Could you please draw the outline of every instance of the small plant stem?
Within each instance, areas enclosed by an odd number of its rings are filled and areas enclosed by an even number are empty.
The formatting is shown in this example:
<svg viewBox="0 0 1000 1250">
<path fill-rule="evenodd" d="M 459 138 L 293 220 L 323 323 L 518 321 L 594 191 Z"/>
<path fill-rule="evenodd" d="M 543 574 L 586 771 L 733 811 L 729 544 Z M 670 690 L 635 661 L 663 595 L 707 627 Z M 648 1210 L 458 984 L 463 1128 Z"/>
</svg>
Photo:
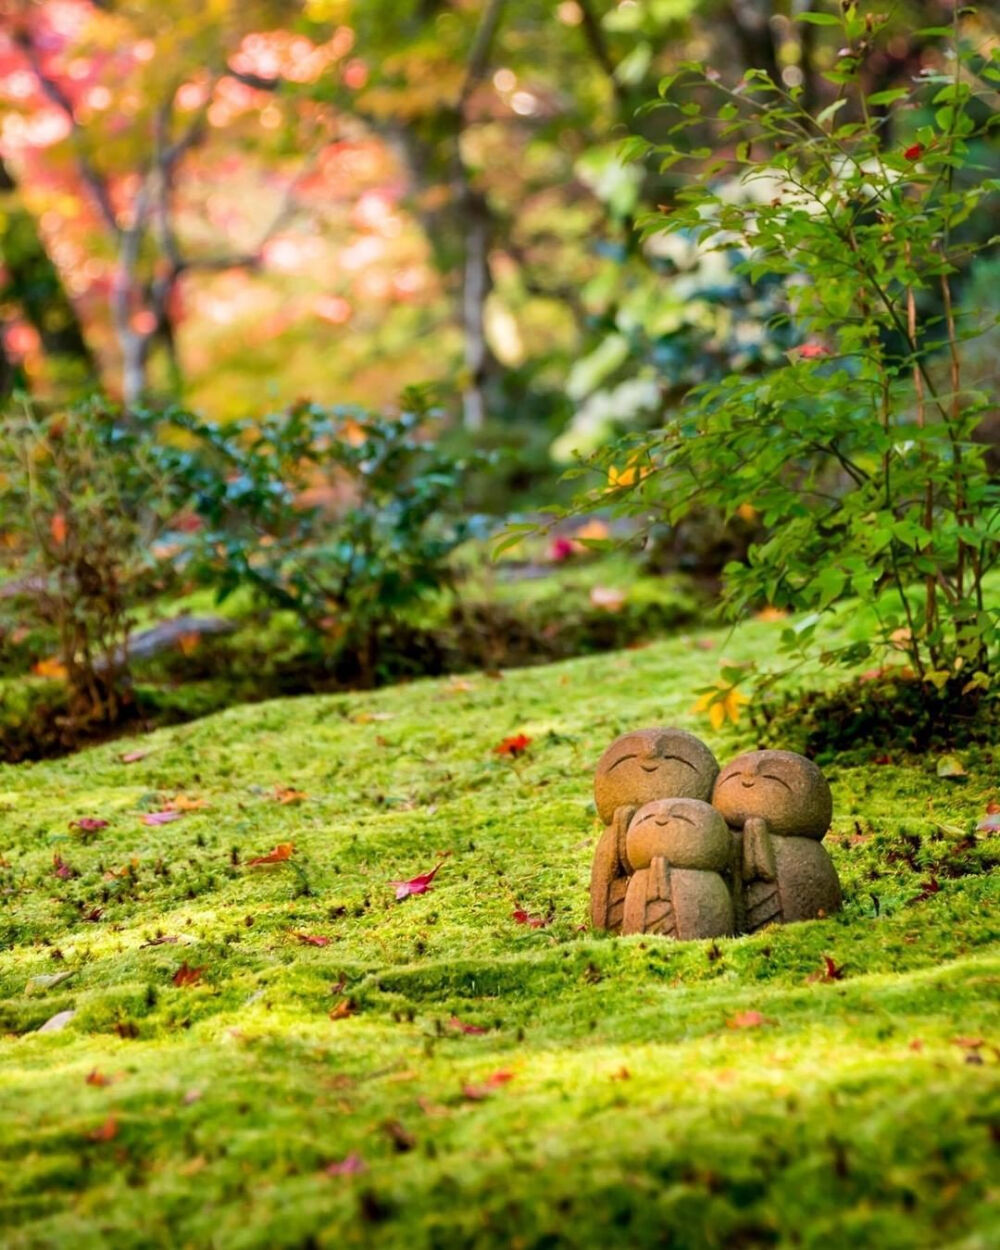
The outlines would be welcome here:
<svg viewBox="0 0 1000 1250">
<path fill-rule="evenodd" d="M 936 670 L 939 665 L 938 649 L 933 636 L 936 625 L 937 604 L 936 599 L 936 579 L 933 571 L 925 575 L 925 628 L 928 641 L 928 649 L 932 664 Z M 916 360 L 913 362 L 913 381 L 916 398 L 916 417 L 918 428 L 924 430 L 926 422 L 924 381 Z M 934 494 L 932 475 L 928 471 L 924 501 L 923 516 L 924 528 L 930 534 L 933 528 Z M 907 323 L 910 340 L 915 343 L 917 339 L 917 325 L 915 293 L 912 283 L 907 286 Z M 906 263 L 912 267 L 912 247 L 908 240 L 905 246 Z M 924 465 L 927 461 L 927 451 L 925 443 L 920 441 L 920 459 Z"/>
</svg>

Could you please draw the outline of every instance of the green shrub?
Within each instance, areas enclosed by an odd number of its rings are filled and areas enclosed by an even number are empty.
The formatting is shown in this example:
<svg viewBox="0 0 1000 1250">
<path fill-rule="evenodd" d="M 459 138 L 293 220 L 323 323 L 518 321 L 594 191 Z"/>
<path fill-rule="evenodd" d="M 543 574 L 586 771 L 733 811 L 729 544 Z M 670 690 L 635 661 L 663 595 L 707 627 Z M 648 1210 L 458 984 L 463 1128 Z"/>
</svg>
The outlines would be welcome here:
<svg viewBox="0 0 1000 1250">
<path fill-rule="evenodd" d="M 756 70 L 732 87 L 700 66 L 686 65 L 661 83 L 659 107 L 677 110 L 673 144 L 656 150 L 638 139 L 628 140 L 629 155 L 654 154 L 666 165 L 711 154 L 685 150 L 685 136 L 718 116 L 720 152 L 709 179 L 692 180 L 669 211 L 645 222 L 645 229 L 696 238 L 702 250 L 726 253 L 751 284 L 783 282 L 784 302 L 773 322 L 790 328 L 794 345 L 773 369 L 737 373 L 694 389 L 661 429 L 620 442 L 594 458 L 612 484 L 599 495 L 623 512 L 674 522 L 702 509 L 756 517 L 763 529 L 744 560 L 726 566 L 725 604 L 733 619 L 766 605 L 808 614 L 782 634 L 782 648 L 790 658 L 809 653 L 821 615 L 842 596 L 853 595 L 875 610 L 873 637 L 825 648 L 823 661 L 852 664 L 905 652 L 916 678 L 940 688 L 960 674 L 960 694 L 975 696 L 985 688 L 1000 638 L 1000 609 L 987 603 L 983 580 L 1000 557 L 1000 489 L 974 436 L 988 400 L 963 380 L 965 342 L 989 326 L 957 312 L 954 277 L 977 247 L 969 221 L 989 211 L 998 183 L 981 172 L 992 120 L 984 102 L 1000 81 L 1000 60 L 958 48 L 952 70 L 866 97 L 862 87 L 866 62 L 878 53 L 879 20 L 847 6 L 839 17 L 806 12 L 801 20 L 841 25 L 843 46 L 827 76 L 839 89 L 836 100 L 814 117 L 804 108 L 800 89 L 786 90 Z M 886 110 L 894 112 L 894 134 L 911 125 L 907 138 L 882 143 Z M 668 98 L 679 79 L 699 89 L 677 107 Z M 722 700 L 740 674 L 729 672 L 711 697 Z"/>
<path fill-rule="evenodd" d="M 0 564 L 5 580 L 0 601 L 0 627 L 14 649 L 24 631 L 36 630 L 53 639 L 57 652 L 42 674 L 66 680 L 69 716 L 80 724 L 115 723 L 128 700 L 128 641 L 133 624 L 132 611 L 145 583 L 159 568 L 154 545 L 176 503 L 177 487 L 164 457 L 156 451 L 144 422 L 137 417 L 124 424 L 112 407 L 97 400 L 44 416 L 28 405 L 12 406 L 0 415 L 0 467 L 4 499 L 0 525 Z"/>
<path fill-rule="evenodd" d="M 442 452 L 430 434 L 433 416 L 423 391 L 409 390 L 399 416 L 385 416 L 350 408 L 329 409 L 305 402 L 284 413 L 217 427 L 183 411 L 167 413 L 166 423 L 188 438 L 176 470 L 203 525 L 190 539 L 190 573 L 217 590 L 220 601 L 244 585 L 268 603 L 294 612 L 305 630 L 335 666 L 343 656 L 352 656 L 361 684 L 373 684 L 378 674 L 380 641 L 385 629 L 425 600 L 453 589 L 448 556 L 469 535 L 472 523 L 460 516 L 460 491 L 467 464 Z"/>
</svg>

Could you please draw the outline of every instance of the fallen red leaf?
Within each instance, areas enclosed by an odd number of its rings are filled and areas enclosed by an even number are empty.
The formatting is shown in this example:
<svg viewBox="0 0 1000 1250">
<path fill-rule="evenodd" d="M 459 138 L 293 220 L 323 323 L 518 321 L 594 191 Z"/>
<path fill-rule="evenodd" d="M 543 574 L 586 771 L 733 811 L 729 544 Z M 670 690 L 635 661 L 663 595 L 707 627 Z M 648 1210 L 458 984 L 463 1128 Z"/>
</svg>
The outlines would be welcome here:
<svg viewBox="0 0 1000 1250">
<path fill-rule="evenodd" d="M 523 733 L 505 738 L 493 748 L 495 754 L 517 758 L 526 751 L 532 740 Z"/>
<path fill-rule="evenodd" d="M 57 852 L 53 857 L 53 873 L 59 878 L 65 880 L 77 877 L 81 874 L 65 861 L 61 857 Z"/>
<path fill-rule="evenodd" d="M 99 831 L 109 827 L 109 822 L 103 819 L 90 817 L 82 817 L 70 822 L 70 829 L 76 829 L 82 833 L 90 833 Z"/>
<path fill-rule="evenodd" d="M 481 1084 L 468 1084 L 462 1087 L 463 1096 L 472 1101 L 480 1101 L 486 1098 L 494 1090 L 503 1086 L 514 1078 L 514 1073 L 502 1070 L 489 1075 Z"/>
<path fill-rule="evenodd" d="M 200 981 L 203 970 L 203 967 L 190 967 L 185 961 L 175 972 L 171 978 L 174 985 L 179 987 L 191 985 Z"/>
<path fill-rule="evenodd" d="M 296 805 L 306 800 L 308 796 L 305 792 L 289 787 L 276 787 L 274 794 L 276 801 L 283 805 Z"/>
<path fill-rule="evenodd" d="M 166 809 L 160 811 L 144 814 L 141 818 L 142 823 L 148 826 L 161 826 L 183 818 L 184 813 L 182 811 L 170 809 Z"/>
<path fill-rule="evenodd" d="M 840 966 L 828 955 L 823 956 L 825 966 L 823 970 L 812 973 L 806 978 L 807 982 L 822 982 L 826 983 L 843 980 L 845 972 L 845 966 Z"/>
<path fill-rule="evenodd" d="M 342 1160 L 328 1164 L 323 1170 L 325 1174 L 331 1177 L 335 1176 L 355 1174 L 367 1171 L 367 1165 L 359 1154 L 352 1152 Z"/>
<path fill-rule="evenodd" d="M 551 921 L 551 916 L 545 917 L 538 915 L 531 915 L 523 909 L 519 908 L 510 914 L 515 923 L 528 926 L 534 928 L 539 928 L 546 927 Z"/>
<path fill-rule="evenodd" d="M 85 1081 L 86 1084 L 97 1087 L 104 1087 L 113 1083 L 115 1078 L 102 1073 L 95 1068 L 86 1076 Z"/>
<path fill-rule="evenodd" d="M 759 1012 L 755 1010 L 749 1010 L 738 1013 L 727 1020 L 727 1027 L 735 1029 L 757 1027 L 767 1023 L 766 1018 Z"/>
<path fill-rule="evenodd" d="M 406 881 L 391 881 L 390 884 L 395 890 L 396 901 L 402 901 L 411 896 L 428 892 L 432 881 L 445 860 L 441 859 L 430 872 L 419 875 Z"/>
<path fill-rule="evenodd" d="M 925 900 L 940 891 L 941 887 L 939 882 L 935 876 L 931 875 L 928 880 L 920 882 L 920 892 L 912 901 L 916 902 Z"/>
<path fill-rule="evenodd" d="M 251 858 L 248 862 L 248 866 L 265 865 L 285 862 L 290 859 L 294 851 L 294 843 L 280 843 L 272 851 L 262 856 Z"/>
<path fill-rule="evenodd" d="M 296 938 L 303 944 L 318 947 L 326 947 L 331 943 L 332 938 L 322 935 L 316 935 L 293 931 L 290 935 Z"/>
<path fill-rule="evenodd" d="M 87 1136 L 91 1141 L 98 1142 L 106 1142 L 115 1138 L 118 1131 L 118 1123 L 114 1116 L 109 1116 L 101 1126 L 89 1132 Z"/>
<path fill-rule="evenodd" d="M 355 1014 L 355 1008 L 350 998 L 344 998 L 335 1005 L 328 1014 L 331 1020 L 337 1020 L 347 1018 Z"/>
<path fill-rule="evenodd" d="M 453 1015 L 449 1021 L 449 1027 L 454 1030 L 471 1035 L 478 1035 L 485 1034 L 488 1030 L 484 1027 L 463 1022 Z"/>
</svg>

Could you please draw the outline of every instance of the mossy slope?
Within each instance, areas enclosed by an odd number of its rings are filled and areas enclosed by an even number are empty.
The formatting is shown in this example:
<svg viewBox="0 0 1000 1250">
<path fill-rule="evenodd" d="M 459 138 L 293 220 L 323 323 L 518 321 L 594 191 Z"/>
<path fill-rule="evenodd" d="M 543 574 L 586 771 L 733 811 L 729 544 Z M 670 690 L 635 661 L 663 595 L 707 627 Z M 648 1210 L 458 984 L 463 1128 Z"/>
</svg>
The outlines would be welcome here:
<svg viewBox="0 0 1000 1250">
<path fill-rule="evenodd" d="M 640 650 L 482 679 L 419 683 L 359 696 L 289 700 L 247 708 L 54 763 L 0 769 L 1 931 L 0 976 L 0 1225 L 4 1247 L 609 1246 L 743 1247 L 772 1246 L 986 1247 L 996 1243 L 997 1139 L 1000 1132 L 1000 968 L 993 840 L 971 834 L 996 791 L 997 763 L 985 750 L 964 755 L 965 782 L 938 778 L 932 758 L 828 770 L 837 803 L 831 845 L 848 901 L 839 917 L 714 944 L 605 939 L 584 929 L 588 865 L 597 832 L 589 791 L 593 761 L 616 732 L 643 723 L 693 727 L 691 689 L 716 675 L 719 650 L 682 638 Z M 757 623 L 724 644 L 734 658 L 768 653 L 776 627 Z M 445 857 L 430 893 L 396 904 L 390 883 L 428 870 Z M 207 804 L 160 828 L 139 819 L 179 793 Z M 722 759 L 751 743 L 744 727 L 705 735 Z M 265 868 L 246 864 L 284 841 L 296 844 L 291 862 Z M 530 735 L 527 755 L 511 761 L 492 750 L 506 734 Z M 87 815 L 111 822 L 86 842 L 68 824 Z M 76 1011 L 61 1033 L 33 1031 L 60 1010 Z M 354 1155 L 366 1170 L 329 1175 L 323 1169 Z M 511 918 L 517 907 L 551 921 L 536 929 Z M 181 965 L 200 970 L 194 984 L 173 984 Z M 276 800 L 282 786 L 306 793 L 297 805 Z M 138 763 L 120 762 L 128 746 L 149 750 Z M 828 955 L 840 977 L 822 981 Z"/>
</svg>

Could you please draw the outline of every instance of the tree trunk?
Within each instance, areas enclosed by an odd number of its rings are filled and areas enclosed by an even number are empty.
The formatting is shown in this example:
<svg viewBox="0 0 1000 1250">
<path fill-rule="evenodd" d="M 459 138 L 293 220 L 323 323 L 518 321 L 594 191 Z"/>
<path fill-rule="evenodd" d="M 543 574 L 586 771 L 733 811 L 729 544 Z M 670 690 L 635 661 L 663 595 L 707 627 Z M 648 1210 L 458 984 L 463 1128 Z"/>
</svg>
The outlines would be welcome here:
<svg viewBox="0 0 1000 1250">
<path fill-rule="evenodd" d="M 477 431 L 482 429 L 487 415 L 484 387 L 494 362 L 486 337 L 485 322 L 485 303 L 491 287 L 488 256 L 489 240 L 490 210 L 482 192 L 467 187 L 462 198 L 466 242 L 462 294 L 462 319 L 465 343 L 466 386 L 463 395 L 464 424 L 468 430 Z"/>
<path fill-rule="evenodd" d="M 131 409 L 139 406 L 145 397 L 148 389 L 148 369 L 149 337 L 129 330 L 119 336 L 122 353 L 122 399 L 126 408 Z"/>
</svg>

